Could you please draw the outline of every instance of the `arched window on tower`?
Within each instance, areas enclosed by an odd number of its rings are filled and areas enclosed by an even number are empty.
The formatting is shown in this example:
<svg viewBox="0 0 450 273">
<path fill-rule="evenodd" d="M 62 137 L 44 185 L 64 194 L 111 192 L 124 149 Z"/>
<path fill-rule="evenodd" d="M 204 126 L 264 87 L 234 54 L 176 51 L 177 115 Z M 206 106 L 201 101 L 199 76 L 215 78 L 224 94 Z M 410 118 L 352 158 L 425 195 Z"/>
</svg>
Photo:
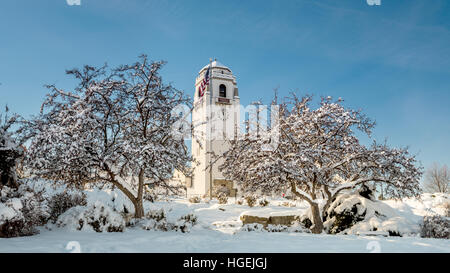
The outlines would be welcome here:
<svg viewBox="0 0 450 273">
<path fill-rule="evenodd" d="M 226 97 L 226 86 L 223 84 L 222 83 L 219 87 L 219 96 L 222 97 Z"/>
</svg>

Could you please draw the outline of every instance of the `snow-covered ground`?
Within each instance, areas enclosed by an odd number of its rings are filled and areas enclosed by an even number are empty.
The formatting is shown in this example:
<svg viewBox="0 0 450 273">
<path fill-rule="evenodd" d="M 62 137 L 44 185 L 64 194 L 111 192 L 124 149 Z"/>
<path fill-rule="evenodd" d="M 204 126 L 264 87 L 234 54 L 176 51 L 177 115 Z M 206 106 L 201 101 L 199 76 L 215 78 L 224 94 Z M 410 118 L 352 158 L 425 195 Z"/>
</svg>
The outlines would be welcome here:
<svg viewBox="0 0 450 273">
<path fill-rule="evenodd" d="M 195 229 L 189 233 L 150 231 L 135 229 L 120 233 L 96 233 L 57 231 L 43 231 L 39 234 L 31 237 L 26 237 L 6 239 L 0 239 L 0 252 L 67 252 L 66 247 L 70 241 L 78 241 L 82 252 L 174 252 L 178 253 L 193 252 L 293 252 L 330 252 L 334 253 L 355 252 L 362 253 L 375 251 L 386 252 L 450 252 L 450 244 L 448 240 L 396 237 L 382 237 L 335 235 L 316 235 L 300 233 L 268 233 L 246 232 L 233 235 L 210 229 Z"/>
<path fill-rule="evenodd" d="M 241 214 L 250 212 L 257 215 L 279 214 L 303 214 L 309 206 L 300 202 L 295 202 L 295 207 L 282 206 L 287 200 L 277 200 L 271 199 L 270 206 L 249 208 L 245 205 L 239 205 L 230 199 L 228 204 L 220 205 L 214 200 L 210 203 L 190 203 L 185 199 L 173 199 L 168 201 L 151 203 L 145 202 L 146 210 L 164 208 L 168 218 L 176 219 L 191 212 L 198 217 L 198 224 L 193 227 L 189 233 L 154 231 L 144 230 L 138 227 L 128 228 L 123 232 L 107 233 L 99 233 L 92 231 L 76 231 L 63 228 L 54 228 L 50 231 L 46 228 L 40 228 L 40 233 L 34 236 L 0 239 L 0 252 L 70 252 L 66 248 L 69 242 L 75 241 L 80 247 L 80 252 L 176 252 L 180 253 L 191 252 L 344 252 L 438 252 L 450 253 L 450 240 L 440 239 L 426 239 L 415 236 L 394 237 L 343 235 L 316 235 L 308 233 L 268 232 L 249 232 L 240 230 L 242 223 L 239 219 Z M 437 201 L 428 196 L 423 201 L 407 200 L 403 202 L 385 201 L 384 203 L 389 205 L 411 221 L 417 222 L 434 206 Z M 113 193 L 109 192 L 91 192 L 88 196 L 89 203 L 100 199 L 107 203 Z M 123 202 L 116 196 L 113 206 L 123 206 Z"/>
</svg>

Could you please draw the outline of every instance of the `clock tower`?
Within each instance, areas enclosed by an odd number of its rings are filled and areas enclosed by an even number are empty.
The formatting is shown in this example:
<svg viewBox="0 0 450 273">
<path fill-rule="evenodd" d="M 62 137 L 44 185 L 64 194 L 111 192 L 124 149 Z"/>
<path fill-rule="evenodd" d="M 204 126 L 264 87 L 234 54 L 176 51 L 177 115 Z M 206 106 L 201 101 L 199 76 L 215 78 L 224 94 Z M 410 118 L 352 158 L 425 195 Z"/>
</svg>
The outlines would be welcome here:
<svg viewBox="0 0 450 273">
<path fill-rule="evenodd" d="M 200 70 L 195 82 L 194 108 L 192 114 L 192 123 L 194 127 L 193 133 L 191 150 L 194 161 L 193 165 L 194 171 L 191 179 L 187 180 L 187 197 L 200 196 L 198 197 L 214 195 L 216 189 L 225 192 L 230 196 L 236 196 L 236 190 L 233 182 L 225 179 L 218 167 L 222 164 L 223 160 L 219 160 L 215 161 L 215 156 L 220 155 L 229 148 L 229 141 L 235 138 L 239 132 L 240 112 L 240 101 L 236 79 L 230 68 L 214 60 Z"/>
</svg>

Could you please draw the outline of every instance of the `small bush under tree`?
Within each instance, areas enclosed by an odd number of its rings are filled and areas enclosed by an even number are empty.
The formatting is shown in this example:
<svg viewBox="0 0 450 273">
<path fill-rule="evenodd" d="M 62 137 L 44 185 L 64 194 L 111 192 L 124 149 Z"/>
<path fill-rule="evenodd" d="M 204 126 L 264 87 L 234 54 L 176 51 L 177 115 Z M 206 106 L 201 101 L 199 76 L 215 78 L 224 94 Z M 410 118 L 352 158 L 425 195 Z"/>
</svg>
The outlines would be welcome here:
<svg viewBox="0 0 450 273">
<path fill-rule="evenodd" d="M 198 221 L 196 216 L 192 214 L 188 214 L 181 217 L 175 222 L 168 220 L 165 211 L 162 209 L 158 210 L 153 210 L 149 211 L 143 219 L 138 221 L 136 224 L 145 230 L 170 231 L 179 231 L 183 233 L 189 232 L 192 227 L 197 224 Z"/>
<path fill-rule="evenodd" d="M 228 195 L 227 197 L 226 193 L 220 192 L 219 194 L 218 192 L 217 198 L 219 202 L 219 204 L 227 204 L 228 202 Z"/>
<path fill-rule="evenodd" d="M 248 206 L 251 207 L 255 206 L 256 202 L 256 197 L 253 195 L 248 195 L 244 197 L 246 198 L 245 199 Z"/>
<path fill-rule="evenodd" d="M 59 216 L 65 212 L 69 209 L 76 206 L 86 206 L 87 204 L 86 195 L 83 193 L 70 193 L 66 191 L 51 196 L 48 201 L 49 212 L 50 214 L 50 220 L 55 223 Z"/>
<path fill-rule="evenodd" d="M 433 216 L 424 216 L 422 223 L 420 225 L 420 234 L 422 238 L 433 238 L 446 239 L 450 239 L 450 220 L 446 217 L 435 215 Z"/>
<path fill-rule="evenodd" d="M 93 230 L 97 232 L 121 232 L 125 230 L 126 223 L 122 215 L 108 206 L 99 201 L 98 201 L 93 204 L 86 206 L 82 206 L 72 207 L 61 215 L 56 222 L 56 227 L 63 227 L 74 230 Z"/>
<path fill-rule="evenodd" d="M 268 206 L 270 202 L 265 198 L 264 197 L 259 199 L 258 200 L 258 205 L 262 207 L 264 207 Z"/>
<path fill-rule="evenodd" d="M 197 196 L 192 196 L 194 197 L 191 197 L 188 199 L 190 203 L 199 203 L 201 202 L 201 198 Z"/>
<path fill-rule="evenodd" d="M 45 200 L 40 192 L 35 191 L 26 185 L 22 185 L 18 188 L 3 187 L 0 191 L 0 238 L 2 237 L 6 238 L 33 235 L 38 233 L 37 226 L 42 226 L 47 222 L 49 215 L 45 206 Z"/>
</svg>

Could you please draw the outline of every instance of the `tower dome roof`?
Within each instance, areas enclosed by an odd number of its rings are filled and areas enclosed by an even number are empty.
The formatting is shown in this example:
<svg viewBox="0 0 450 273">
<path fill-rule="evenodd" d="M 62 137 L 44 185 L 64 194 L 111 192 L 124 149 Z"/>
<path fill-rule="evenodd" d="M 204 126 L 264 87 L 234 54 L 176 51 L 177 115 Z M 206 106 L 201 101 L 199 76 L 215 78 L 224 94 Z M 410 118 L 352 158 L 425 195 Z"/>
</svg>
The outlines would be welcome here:
<svg viewBox="0 0 450 273">
<path fill-rule="evenodd" d="M 219 62 L 220 61 L 214 60 L 215 61 L 211 62 L 211 67 L 214 68 L 220 68 L 225 69 L 231 72 L 231 69 Z M 200 74 L 209 67 L 210 64 L 208 64 L 204 66 L 199 72 L 199 74 Z"/>
</svg>

